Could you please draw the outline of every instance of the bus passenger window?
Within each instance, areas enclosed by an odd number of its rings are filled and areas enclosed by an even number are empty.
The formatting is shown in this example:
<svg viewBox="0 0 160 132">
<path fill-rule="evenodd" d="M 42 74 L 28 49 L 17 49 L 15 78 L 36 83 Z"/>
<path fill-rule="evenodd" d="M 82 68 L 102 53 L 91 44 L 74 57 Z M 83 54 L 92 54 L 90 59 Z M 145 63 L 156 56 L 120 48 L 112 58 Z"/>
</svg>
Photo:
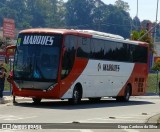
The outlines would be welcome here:
<svg viewBox="0 0 160 132">
<path fill-rule="evenodd" d="M 90 38 L 85 38 L 79 37 L 78 40 L 78 46 L 77 53 L 77 57 L 84 58 L 88 58 L 90 54 Z"/>
</svg>

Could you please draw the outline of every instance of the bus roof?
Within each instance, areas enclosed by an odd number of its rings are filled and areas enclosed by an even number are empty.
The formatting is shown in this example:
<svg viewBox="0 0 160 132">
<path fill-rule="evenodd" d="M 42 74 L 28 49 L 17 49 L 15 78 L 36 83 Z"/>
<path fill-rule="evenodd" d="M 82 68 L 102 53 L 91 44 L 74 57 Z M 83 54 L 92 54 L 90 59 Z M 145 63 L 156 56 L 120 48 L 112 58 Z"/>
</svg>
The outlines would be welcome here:
<svg viewBox="0 0 160 132">
<path fill-rule="evenodd" d="M 49 33 L 53 34 L 51 33 L 58 34 L 72 34 L 81 35 L 85 35 L 86 37 L 86 34 L 89 38 L 90 37 L 93 35 L 86 33 L 81 33 L 73 29 L 60 29 L 46 28 L 33 28 L 31 29 L 26 29 L 19 32 L 22 33 Z"/>
<path fill-rule="evenodd" d="M 91 30 L 76 30 L 80 32 L 87 33 L 97 36 L 105 37 L 110 38 L 123 39 L 124 39 L 122 36 L 118 35 L 116 35 L 108 33 L 102 32 Z"/>
<path fill-rule="evenodd" d="M 58 34 L 65 34 L 78 35 L 82 36 L 91 37 L 100 38 L 109 40 L 121 42 L 134 44 L 138 45 L 139 44 L 147 44 L 146 42 L 136 41 L 131 40 L 127 39 L 125 40 L 122 36 L 108 33 L 102 32 L 91 30 L 83 30 L 67 29 L 61 29 L 45 28 L 34 28 L 30 29 L 26 29 L 19 32 L 22 33 L 48 33 L 53 34 L 51 33 Z"/>
<path fill-rule="evenodd" d="M 111 38 L 121 39 L 125 39 L 121 36 L 119 35 L 116 35 L 108 33 L 101 32 L 92 30 L 82 30 L 66 29 L 60 29 L 44 28 L 34 28 L 30 29 L 23 30 L 19 33 L 50 33 L 65 34 L 83 34 L 91 36 L 99 36 Z"/>
</svg>

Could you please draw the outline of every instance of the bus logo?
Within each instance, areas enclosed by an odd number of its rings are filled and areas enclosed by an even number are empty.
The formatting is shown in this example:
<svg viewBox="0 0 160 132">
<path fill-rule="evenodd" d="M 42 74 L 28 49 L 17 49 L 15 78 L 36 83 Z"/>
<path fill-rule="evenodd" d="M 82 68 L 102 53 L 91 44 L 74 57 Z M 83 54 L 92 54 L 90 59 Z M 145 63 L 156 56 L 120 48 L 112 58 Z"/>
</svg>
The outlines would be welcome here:
<svg viewBox="0 0 160 132">
<path fill-rule="evenodd" d="M 105 71 L 112 71 L 119 72 L 120 68 L 120 65 L 108 64 L 102 64 L 102 66 L 99 62 L 98 67 L 98 71 L 102 70 Z"/>
<path fill-rule="evenodd" d="M 102 70 L 101 69 L 101 64 L 99 62 L 98 67 L 98 71 Z"/>
<path fill-rule="evenodd" d="M 120 68 L 120 65 L 108 64 L 103 64 L 103 71 L 112 71 L 119 72 Z"/>
</svg>

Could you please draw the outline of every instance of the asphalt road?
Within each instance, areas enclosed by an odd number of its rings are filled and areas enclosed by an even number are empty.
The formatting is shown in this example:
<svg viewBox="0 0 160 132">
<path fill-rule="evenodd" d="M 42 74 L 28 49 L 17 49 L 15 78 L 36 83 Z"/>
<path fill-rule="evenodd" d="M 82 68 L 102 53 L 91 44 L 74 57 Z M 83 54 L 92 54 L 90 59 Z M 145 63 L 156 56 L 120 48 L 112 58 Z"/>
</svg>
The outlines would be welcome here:
<svg viewBox="0 0 160 132">
<path fill-rule="evenodd" d="M 111 128 L 113 124 L 115 128 L 119 127 L 120 130 L 125 131 L 127 126 L 118 126 L 122 123 L 126 124 L 127 123 L 136 123 L 134 124 L 145 123 L 151 117 L 155 115 L 160 113 L 160 98 L 157 96 L 141 96 L 137 97 L 131 97 L 130 102 L 116 102 L 115 99 L 109 98 L 104 99 L 98 103 L 92 103 L 87 100 L 83 100 L 81 104 L 73 106 L 74 105 L 69 105 L 67 101 L 51 100 L 42 100 L 42 103 L 38 105 L 33 104 L 32 101 L 27 100 L 27 101 L 23 100 L 19 101 L 18 104 L 14 105 L 11 103 L 0 105 L 0 123 L 35 123 L 35 125 L 41 125 L 41 123 L 48 123 L 46 124 L 42 124 L 42 128 L 43 127 L 49 128 L 56 124 L 48 124 L 51 123 L 60 123 L 56 125 L 62 125 L 61 123 L 69 123 L 69 126 L 57 126 L 58 131 L 89 132 L 94 132 L 96 127 L 96 131 L 108 131 L 103 129 L 97 130 L 100 126 L 96 123 L 104 124 L 101 123 L 111 123 Z M 82 124 L 84 129 L 80 130 L 74 127 L 78 124 Z M 68 130 L 59 130 L 59 127 L 64 129 L 68 127 Z M 140 131 L 145 131 L 142 129 L 139 130 L 135 129 L 133 130 Z M 89 123 L 86 128 L 86 123 Z M 53 131 L 52 129 L 47 131 Z M 157 131 L 156 127 L 154 130 Z M 153 128 L 155 127 L 157 126 L 153 126 Z M 56 129 L 53 130 L 57 131 Z"/>
</svg>

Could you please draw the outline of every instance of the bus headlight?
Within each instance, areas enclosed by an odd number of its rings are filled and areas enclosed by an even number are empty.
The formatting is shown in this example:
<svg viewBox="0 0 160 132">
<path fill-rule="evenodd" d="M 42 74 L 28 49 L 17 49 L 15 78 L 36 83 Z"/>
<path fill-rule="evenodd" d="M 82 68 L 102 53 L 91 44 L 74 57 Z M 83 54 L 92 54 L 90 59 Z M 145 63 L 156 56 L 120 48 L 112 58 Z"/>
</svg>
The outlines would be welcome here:
<svg viewBox="0 0 160 132">
<path fill-rule="evenodd" d="M 52 90 L 55 86 L 57 84 L 52 84 L 52 85 L 48 87 L 48 91 Z"/>
</svg>

